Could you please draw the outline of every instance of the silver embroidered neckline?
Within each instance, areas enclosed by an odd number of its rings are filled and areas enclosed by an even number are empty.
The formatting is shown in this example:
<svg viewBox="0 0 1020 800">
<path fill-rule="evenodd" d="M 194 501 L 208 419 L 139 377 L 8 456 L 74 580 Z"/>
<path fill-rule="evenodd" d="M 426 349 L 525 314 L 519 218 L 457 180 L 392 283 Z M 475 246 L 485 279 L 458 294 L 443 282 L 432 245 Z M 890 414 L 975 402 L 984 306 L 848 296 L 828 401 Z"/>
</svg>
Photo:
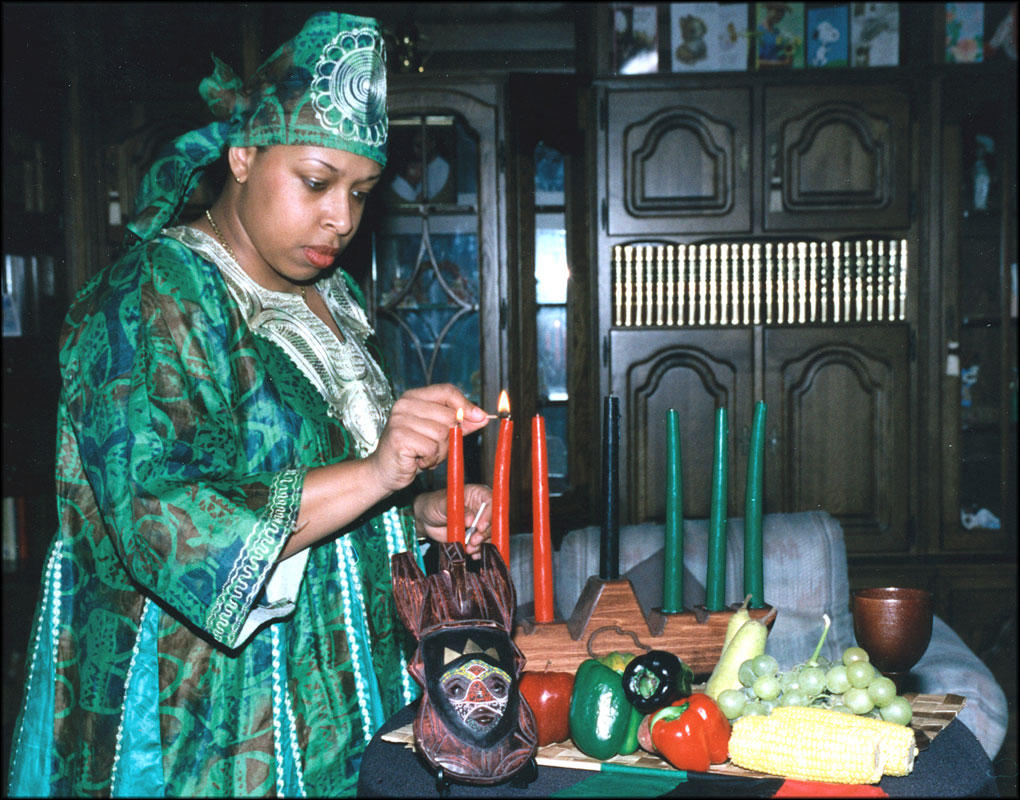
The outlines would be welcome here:
<svg viewBox="0 0 1020 800">
<path fill-rule="evenodd" d="M 223 276 L 229 290 L 251 330 L 279 345 L 326 400 L 331 415 L 342 421 L 353 437 L 360 455 L 366 455 L 375 449 L 393 402 L 390 386 L 381 369 L 365 346 L 365 341 L 372 331 L 364 312 L 351 295 L 341 274 L 336 273 L 316 286 L 343 335 L 340 339 L 309 308 L 299 295 L 267 289 L 254 281 L 212 236 L 186 225 L 164 229 L 165 233 L 215 264 Z"/>
</svg>

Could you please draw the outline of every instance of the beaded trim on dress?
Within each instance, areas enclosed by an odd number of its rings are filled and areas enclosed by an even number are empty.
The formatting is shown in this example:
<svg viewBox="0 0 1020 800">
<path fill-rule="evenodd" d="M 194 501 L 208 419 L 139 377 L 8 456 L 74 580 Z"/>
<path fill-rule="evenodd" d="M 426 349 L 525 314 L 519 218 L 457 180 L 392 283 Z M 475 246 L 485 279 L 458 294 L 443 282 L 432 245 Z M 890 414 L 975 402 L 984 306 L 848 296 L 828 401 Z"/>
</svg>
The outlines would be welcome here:
<svg viewBox="0 0 1020 800">
<path fill-rule="evenodd" d="M 279 345 L 313 384 L 329 405 L 330 414 L 343 422 L 354 437 L 360 456 L 366 455 L 375 449 L 393 403 L 393 396 L 387 379 L 364 344 L 372 331 L 364 312 L 351 295 L 342 276 L 338 272 L 316 285 L 342 333 L 339 339 L 309 308 L 299 295 L 267 289 L 256 283 L 229 255 L 215 239 L 202 231 L 188 226 L 175 226 L 164 230 L 165 234 L 180 242 L 216 265 L 223 276 L 230 292 L 252 330 Z"/>
</svg>

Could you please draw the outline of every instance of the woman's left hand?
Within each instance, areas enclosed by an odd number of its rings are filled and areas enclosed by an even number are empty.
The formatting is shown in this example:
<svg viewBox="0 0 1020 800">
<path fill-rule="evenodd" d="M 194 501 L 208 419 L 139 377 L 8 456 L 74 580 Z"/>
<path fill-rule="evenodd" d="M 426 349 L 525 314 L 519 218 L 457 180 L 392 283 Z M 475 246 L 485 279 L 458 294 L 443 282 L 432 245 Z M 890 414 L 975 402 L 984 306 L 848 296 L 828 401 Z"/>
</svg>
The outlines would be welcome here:
<svg viewBox="0 0 1020 800">
<path fill-rule="evenodd" d="M 465 530 L 469 525 L 484 502 L 485 507 L 477 521 L 475 531 L 465 542 L 466 553 L 478 559 L 481 543 L 490 538 L 492 513 L 491 508 L 491 490 L 488 486 L 477 484 L 467 484 L 464 490 Z M 447 537 L 446 494 L 445 489 L 416 495 L 413 505 L 413 509 L 417 532 L 435 541 L 445 542 Z"/>
</svg>

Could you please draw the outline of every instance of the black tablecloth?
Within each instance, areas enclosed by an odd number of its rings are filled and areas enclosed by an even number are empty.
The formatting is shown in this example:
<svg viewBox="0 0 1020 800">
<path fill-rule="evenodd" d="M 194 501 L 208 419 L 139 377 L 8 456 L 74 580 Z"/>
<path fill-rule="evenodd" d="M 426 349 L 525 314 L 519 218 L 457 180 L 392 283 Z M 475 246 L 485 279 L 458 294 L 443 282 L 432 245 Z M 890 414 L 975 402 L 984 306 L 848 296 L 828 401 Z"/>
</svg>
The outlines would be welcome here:
<svg viewBox="0 0 1020 800">
<path fill-rule="evenodd" d="M 977 740 L 964 724 L 955 718 L 917 757 L 912 774 L 904 777 L 884 777 L 878 785 L 891 797 L 924 797 L 999 796 L 991 762 Z M 434 777 L 413 752 L 402 744 L 382 741 L 381 735 L 413 721 L 416 703 L 401 710 L 379 730 L 366 750 L 361 764 L 358 796 L 407 797 L 439 797 Z M 527 787 L 505 783 L 491 787 L 455 784 L 450 786 L 449 797 L 495 796 L 500 797 L 547 797 L 593 775 L 590 771 L 540 766 L 535 779 Z M 679 786 L 670 796 L 701 796 L 718 793 L 739 796 L 770 796 L 781 780 L 770 781 L 690 772 L 688 783 Z"/>
</svg>

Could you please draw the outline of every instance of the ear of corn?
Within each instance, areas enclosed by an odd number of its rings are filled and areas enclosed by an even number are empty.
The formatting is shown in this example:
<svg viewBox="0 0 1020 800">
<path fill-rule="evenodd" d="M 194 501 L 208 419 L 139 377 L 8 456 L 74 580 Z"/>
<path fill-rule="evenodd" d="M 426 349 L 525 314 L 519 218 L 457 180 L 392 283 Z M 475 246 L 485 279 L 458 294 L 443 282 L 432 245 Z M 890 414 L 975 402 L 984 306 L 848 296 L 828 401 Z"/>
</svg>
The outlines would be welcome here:
<svg viewBox="0 0 1020 800">
<path fill-rule="evenodd" d="M 891 776 L 904 776 L 911 773 L 917 751 L 914 731 L 910 727 L 872 718 L 843 713 L 821 708 L 786 706 L 774 708 L 770 716 L 794 722 L 806 721 L 839 729 L 876 732 L 880 737 L 884 761 L 883 774 Z"/>
<path fill-rule="evenodd" d="M 752 770 L 797 779 L 849 784 L 875 784 L 882 778 L 884 761 L 880 733 L 861 728 L 839 727 L 808 719 L 801 720 L 777 716 L 742 716 L 733 724 L 729 745 L 729 756 L 733 764 Z"/>
</svg>

